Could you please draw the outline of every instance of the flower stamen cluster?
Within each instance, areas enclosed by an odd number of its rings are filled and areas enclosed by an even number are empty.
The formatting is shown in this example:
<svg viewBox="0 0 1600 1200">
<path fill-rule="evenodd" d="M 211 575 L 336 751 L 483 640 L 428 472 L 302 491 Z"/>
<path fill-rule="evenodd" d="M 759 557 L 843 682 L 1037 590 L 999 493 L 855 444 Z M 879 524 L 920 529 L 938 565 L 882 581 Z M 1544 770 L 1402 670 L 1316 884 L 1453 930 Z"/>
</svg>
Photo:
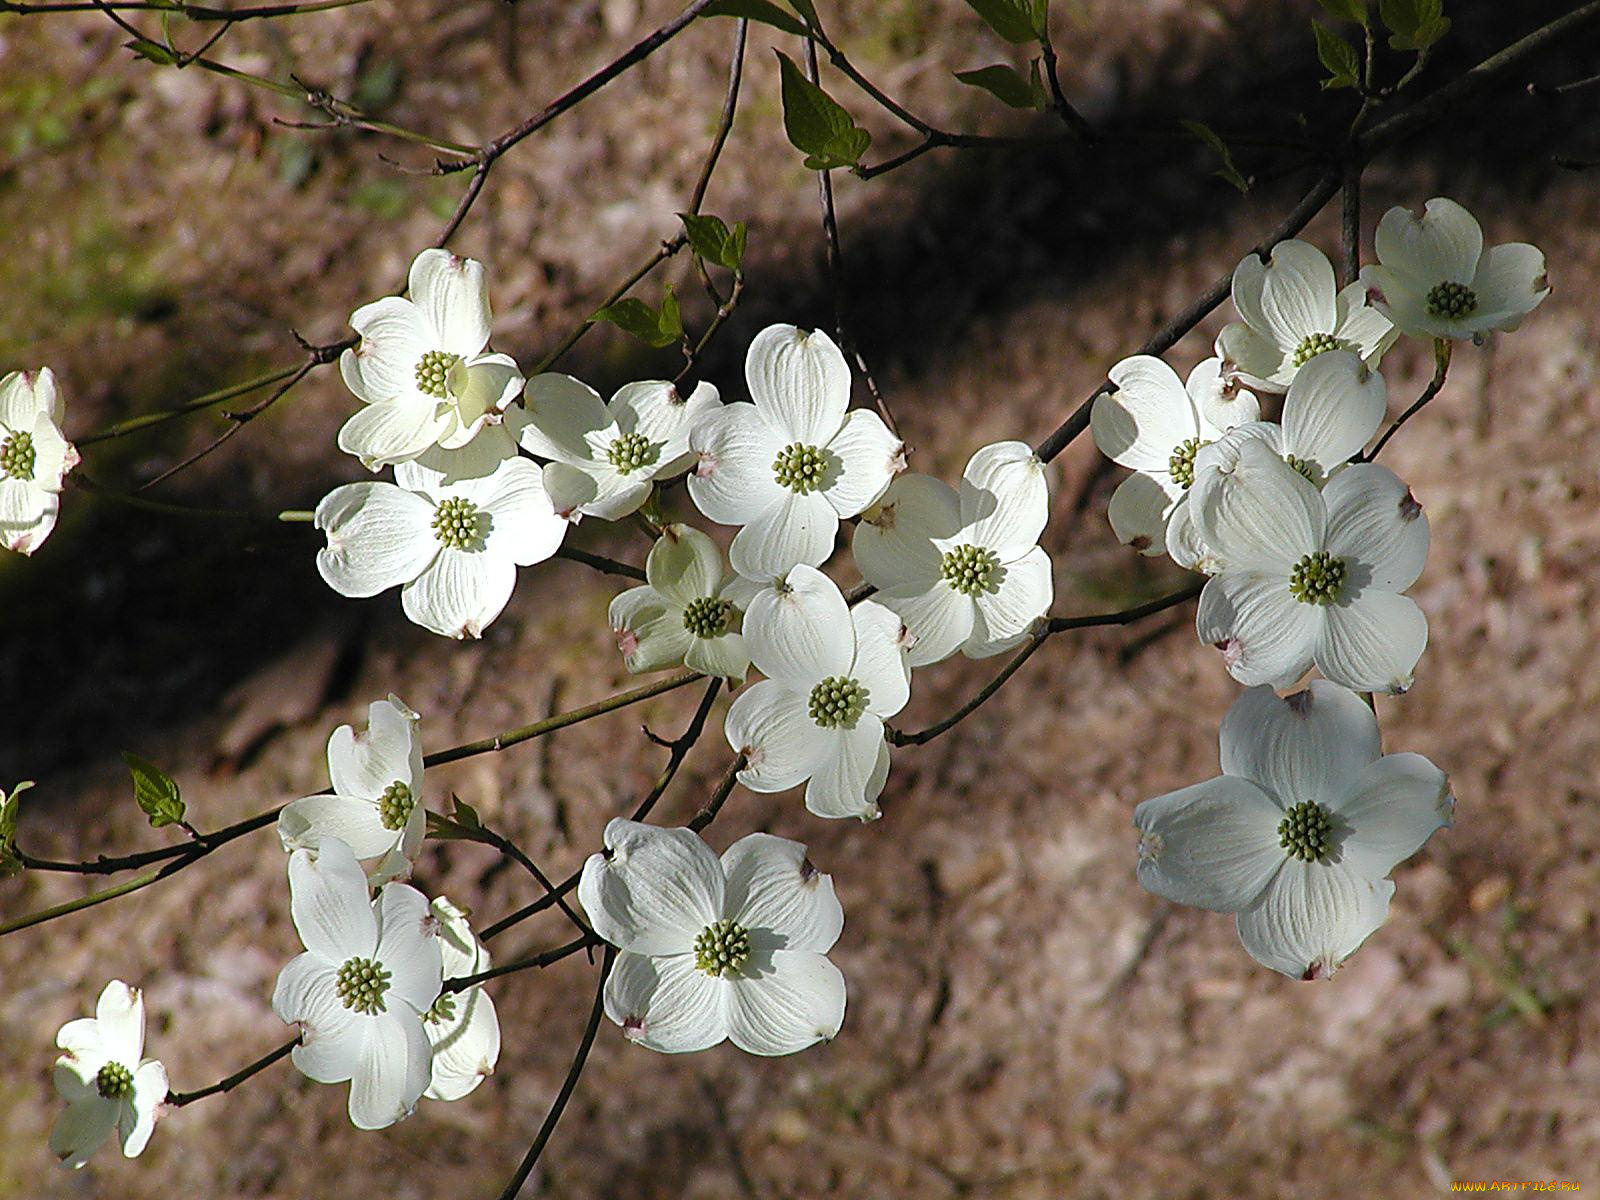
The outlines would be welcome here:
<svg viewBox="0 0 1600 1200">
<path fill-rule="evenodd" d="M 434 515 L 431 527 L 438 541 L 444 546 L 459 550 L 466 550 L 473 547 L 479 540 L 479 510 L 473 502 L 463 497 L 449 497 L 438 504 Z"/>
<path fill-rule="evenodd" d="M 778 455 L 773 464 L 774 477 L 780 485 L 798 494 L 805 495 L 822 488 L 827 467 L 827 458 L 824 451 L 816 447 L 796 442 L 785 447 Z"/>
<path fill-rule="evenodd" d="M 335 982 L 335 992 L 346 1008 L 368 1016 L 387 1011 L 383 996 L 389 987 L 391 974 L 382 964 L 368 958 L 354 956 L 347 960 L 338 970 Z"/>
<path fill-rule="evenodd" d="M 133 1090 L 133 1075 L 128 1067 L 115 1061 L 111 1061 L 104 1064 L 96 1074 L 95 1083 L 99 1096 L 111 1100 L 120 1100 L 130 1096 Z"/>
<path fill-rule="evenodd" d="M 1311 359 L 1323 353 L 1336 350 L 1353 350 L 1358 349 L 1350 343 L 1327 333 L 1313 333 L 1306 336 L 1295 349 L 1290 359 L 1297 369 Z"/>
<path fill-rule="evenodd" d="M 729 600 L 707 596 L 694 599 L 684 608 L 682 620 L 684 628 L 696 637 L 706 639 L 717 637 L 728 631 L 735 607 Z"/>
<path fill-rule="evenodd" d="M 396 780 L 387 786 L 380 795 L 378 803 L 380 821 L 384 828 L 396 832 L 404 828 L 415 806 L 415 797 L 409 786 L 402 781 Z"/>
<path fill-rule="evenodd" d="M 808 703 L 809 714 L 817 725 L 824 728 L 853 728 L 868 704 L 868 691 L 854 679 L 832 675 L 822 680 L 811 691 Z"/>
<path fill-rule="evenodd" d="M 954 590 L 968 596 L 974 596 L 991 589 L 992 580 L 1000 565 L 998 557 L 989 549 L 964 543 L 945 554 L 941 563 L 941 576 Z"/>
<path fill-rule="evenodd" d="M 1333 823 L 1331 814 L 1325 806 L 1313 801 L 1304 801 L 1289 808 L 1277 827 L 1280 845 L 1292 857 L 1304 862 L 1327 862 L 1332 841 Z"/>
<path fill-rule="evenodd" d="M 36 461 L 36 454 L 31 433 L 18 430 L 0 444 L 0 473 L 17 480 L 28 481 L 33 480 Z"/>
<path fill-rule="evenodd" d="M 442 351 L 435 350 L 425 353 L 415 366 L 415 379 L 419 391 L 439 399 L 444 399 L 448 396 L 447 380 L 450 370 L 461 361 L 461 356 Z"/>
<path fill-rule="evenodd" d="M 739 973 L 750 955 L 750 939 L 746 929 L 732 920 L 725 917 L 704 928 L 696 938 L 693 946 L 696 969 L 712 977 Z"/>
<path fill-rule="evenodd" d="M 1338 601 L 1346 584 L 1348 573 L 1345 561 L 1332 555 L 1327 550 L 1320 550 L 1304 556 L 1294 567 L 1290 575 L 1289 590 L 1295 599 L 1308 604 L 1329 605 Z"/>
<path fill-rule="evenodd" d="M 1446 280 L 1434 286 L 1428 293 L 1425 300 L 1426 311 L 1431 315 L 1453 318 L 1465 317 L 1476 311 L 1478 304 L 1476 293 L 1468 285 Z"/>
<path fill-rule="evenodd" d="M 617 469 L 619 473 L 625 475 L 654 462 L 656 456 L 653 445 L 646 436 L 637 432 L 622 435 L 612 442 L 607 452 L 608 461 Z"/>
<path fill-rule="evenodd" d="M 1185 440 L 1177 445 L 1172 452 L 1169 464 L 1169 472 L 1174 482 L 1186 490 L 1191 487 L 1194 479 L 1194 463 L 1196 455 L 1201 447 L 1210 443 L 1196 436 Z"/>
</svg>

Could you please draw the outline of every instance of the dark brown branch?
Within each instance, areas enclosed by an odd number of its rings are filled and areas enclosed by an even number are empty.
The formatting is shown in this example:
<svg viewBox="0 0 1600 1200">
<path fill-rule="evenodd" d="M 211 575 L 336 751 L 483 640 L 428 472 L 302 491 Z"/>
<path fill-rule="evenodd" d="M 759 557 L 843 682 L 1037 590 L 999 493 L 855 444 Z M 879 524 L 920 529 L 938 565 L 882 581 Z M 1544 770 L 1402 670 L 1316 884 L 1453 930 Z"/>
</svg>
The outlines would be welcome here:
<svg viewBox="0 0 1600 1200">
<path fill-rule="evenodd" d="M 181 1107 L 209 1096 L 229 1092 L 254 1075 L 267 1068 L 288 1055 L 302 1040 L 297 1035 L 254 1062 L 215 1084 L 190 1092 L 169 1091 L 165 1099 L 165 1104 L 170 1107 Z"/>
</svg>

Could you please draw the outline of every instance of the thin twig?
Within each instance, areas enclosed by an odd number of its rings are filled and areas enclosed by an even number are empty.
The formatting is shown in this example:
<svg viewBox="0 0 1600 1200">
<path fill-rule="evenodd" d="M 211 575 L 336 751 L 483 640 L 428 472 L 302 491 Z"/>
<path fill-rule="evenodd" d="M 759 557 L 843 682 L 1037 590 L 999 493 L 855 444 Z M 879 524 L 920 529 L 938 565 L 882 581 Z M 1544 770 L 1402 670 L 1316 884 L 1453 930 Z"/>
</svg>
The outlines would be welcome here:
<svg viewBox="0 0 1600 1200">
<path fill-rule="evenodd" d="M 1401 427 L 1437 396 L 1445 382 L 1451 359 L 1453 341 L 1438 338 L 1435 343 L 1435 372 L 1419 398 L 1402 413 L 1385 432 L 1374 447 L 1361 461 L 1373 462 Z"/>
<path fill-rule="evenodd" d="M 297 1035 L 247 1066 L 216 1083 L 191 1092 L 178 1092 L 169 1090 L 164 1103 L 169 1107 L 181 1107 L 212 1095 L 229 1092 L 246 1080 L 290 1054 L 301 1043 L 301 1037 Z"/>
<path fill-rule="evenodd" d="M 443 981 L 442 988 L 443 993 L 458 992 L 492 979 L 526 970 L 540 968 L 551 965 L 582 951 L 602 944 L 601 939 L 590 930 L 576 939 L 547 951 L 499 965 L 471 975 L 450 978 Z"/>
<path fill-rule="evenodd" d="M 735 758 L 709 800 L 689 821 L 687 827 L 697 833 L 701 832 L 714 821 L 737 782 L 737 776 L 748 764 L 748 757 L 742 750 Z"/>
</svg>

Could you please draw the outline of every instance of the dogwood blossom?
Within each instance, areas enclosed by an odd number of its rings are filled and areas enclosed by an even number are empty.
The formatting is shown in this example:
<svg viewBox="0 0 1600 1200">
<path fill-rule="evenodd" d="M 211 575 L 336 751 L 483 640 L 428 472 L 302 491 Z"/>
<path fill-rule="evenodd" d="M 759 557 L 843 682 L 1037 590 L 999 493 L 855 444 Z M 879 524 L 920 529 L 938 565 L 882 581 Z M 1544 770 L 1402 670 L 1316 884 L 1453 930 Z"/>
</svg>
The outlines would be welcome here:
<svg viewBox="0 0 1600 1200">
<path fill-rule="evenodd" d="M 907 662 L 914 668 L 940 661 L 959 650 L 973 658 L 989 657 L 1019 643 L 1054 599 L 1049 555 L 1037 544 L 1048 517 L 1048 493 L 1043 465 L 1025 442 L 1002 442 L 982 448 L 967 463 L 959 492 L 942 481 L 918 474 L 901 474 L 855 528 L 852 553 L 865 580 L 878 589 L 877 600 L 900 616 L 913 638 Z"/>
<path fill-rule="evenodd" d="M 741 526 L 730 547 L 730 564 L 740 574 L 763 583 L 784 576 L 795 564 L 821 565 L 832 552 L 840 519 L 859 514 L 881 496 L 895 474 L 905 467 L 904 447 L 875 413 L 860 409 L 848 413 L 851 377 L 844 357 L 826 333 L 773 324 L 756 336 L 747 354 L 746 377 L 753 403 L 731 403 L 705 417 L 692 431 L 689 443 L 699 462 L 688 481 L 690 496 L 709 521 Z"/>
<path fill-rule="evenodd" d="M 802 843 L 758 832 L 737 840 L 719 859 L 696 833 L 613 819 L 605 829 L 605 851 L 587 859 L 579 885 L 579 897 L 597 933 L 620 950 L 604 991 L 605 1011 L 629 1039 L 658 1052 L 679 1053 L 705 1049 L 728 1039 L 746 1052 L 768 1056 L 790 1054 L 837 1035 L 847 1002 L 844 978 L 826 956 L 842 932 L 843 914 L 830 877 L 815 870 Z"/>
<path fill-rule="evenodd" d="M 367 875 L 373 885 L 407 877 L 425 835 L 426 813 L 421 803 L 423 764 L 418 715 L 394 695 L 370 705 L 368 731 L 358 736 L 350 725 L 339 726 L 330 737 L 327 752 L 332 793 L 298 799 L 285 806 L 278 818 L 278 831 L 285 850 L 316 849 L 324 837 L 335 837 L 348 844 L 359 860 L 376 860 Z"/>
<path fill-rule="evenodd" d="M 697 671 L 743 683 L 751 661 L 740 631 L 742 606 L 728 595 L 720 550 L 707 535 L 686 525 L 667 525 L 645 561 L 648 584 L 618 594 L 609 607 L 609 620 L 628 669 L 633 672 L 646 672 L 681 663 Z"/>
<path fill-rule="evenodd" d="M 1259 405 L 1253 394 L 1225 381 L 1219 359 L 1204 360 L 1191 371 L 1186 385 L 1160 358 L 1140 354 L 1118 362 L 1107 375 L 1116 390 L 1098 397 L 1091 410 L 1091 433 L 1099 449 L 1115 462 L 1134 471 L 1113 493 L 1107 515 L 1118 540 L 1146 555 L 1159 555 L 1166 546 L 1168 527 L 1193 481 L 1196 452 L 1231 428 L 1259 418 Z"/>
<path fill-rule="evenodd" d="M 736 778 L 753 792 L 777 792 L 806 783 L 805 806 L 817 816 L 873 819 L 880 815 L 876 801 L 886 781 L 891 759 L 882 721 L 898 713 L 910 697 L 905 630 L 899 615 L 870 599 L 848 608 L 837 586 L 813 566 L 800 565 L 790 569 L 783 586 L 757 592 L 745 616 L 744 635 L 754 665 L 769 678 L 749 686 L 733 701 L 724 729 L 731 745 L 748 759 Z"/>
<path fill-rule="evenodd" d="M 1189 503 L 1202 543 L 1214 549 L 1222 566 L 1202 591 L 1197 614 L 1198 636 L 1221 649 L 1229 672 L 1242 683 L 1286 686 L 1314 664 L 1329 679 L 1361 691 L 1405 692 L 1427 640 L 1427 621 L 1418 606 L 1404 594 L 1422 571 L 1429 544 L 1428 523 L 1420 505 L 1393 472 L 1374 464 L 1354 464 L 1335 475 L 1321 492 L 1260 440 L 1242 444 L 1236 465 L 1199 481 Z"/>
<path fill-rule="evenodd" d="M 51 1151 L 67 1168 L 80 1169 L 115 1129 L 125 1158 L 137 1157 L 149 1141 L 160 1107 L 168 1095 L 168 1077 L 162 1062 L 141 1058 L 144 1041 L 144 1011 L 141 991 L 117 979 L 108 983 L 98 998 L 95 1017 L 71 1020 L 58 1031 L 57 1046 L 65 1052 L 57 1061 L 53 1077 L 57 1093 L 68 1105 L 52 1127 L 49 1142 Z"/>
<path fill-rule="evenodd" d="M 361 340 L 340 357 L 341 374 L 350 391 L 366 405 L 341 427 L 337 444 L 372 470 L 415 458 L 434 445 L 457 450 L 481 436 L 510 449 L 512 435 L 498 426 L 505 409 L 517 399 L 524 379 L 510 356 L 487 352 L 492 318 L 483 264 L 439 249 L 427 249 L 415 258 L 409 272 L 409 298 L 386 297 L 357 309 L 349 321 Z"/>
<path fill-rule="evenodd" d="M 1215 911 L 1236 913 L 1238 933 L 1247 951 L 1261 964 L 1294 978 L 1328 977 L 1384 922 L 1395 887 L 1388 874 L 1451 820 L 1454 803 L 1444 774 L 1424 757 L 1411 753 L 1381 755 L 1377 719 L 1357 695 L 1329 681 L 1313 680 L 1308 689 L 1281 699 L 1268 687 L 1251 688 L 1231 708 L 1220 729 L 1222 776 L 1140 803 L 1133 818 L 1140 833 L 1138 879 L 1145 888 L 1167 899 Z"/>
<path fill-rule="evenodd" d="M 1359 281 L 1339 290 L 1331 263 L 1318 248 L 1297 239 L 1278 243 L 1264 261 L 1252 252 L 1237 265 L 1233 276 L 1232 299 L 1242 321 L 1225 326 L 1216 340 L 1216 352 L 1222 360 L 1224 374 L 1271 393 L 1284 393 L 1302 366 L 1331 350 L 1352 351 L 1373 368 L 1398 336 L 1385 314 L 1367 305 L 1367 287 Z"/>
<path fill-rule="evenodd" d="M 45 368 L 35 371 L 15 371 L 0 379 L 0 545 L 14 552 L 31 555 L 48 538 L 56 523 L 65 475 L 80 462 L 78 452 L 63 436 L 64 408 L 52 370 Z"/>
<path fill-rule="evenodd" d="M 409 884 L 389 883 L 369 901 L 366 878 L 348 844 L 325 836 L 316 852 L 298 848 L 289 859 L 291 914 L 306 949 L 279 972 L 271 1003 L 282 1021 L 300 1026 L 301 1040 L 291 1053 L 292 1062 L 309 1078 L 322 1083 L 352 1082 L 347 1109 L 355 1127 L 381 1129 L 408 1115 L 430 1083 L 433 1051 L 422 1020 L 438 999 L 441 988 L 441 947 L 427 900 Z"/>
<path fill-rule="evenodd" d="M 494 1069 L 500 1052 L 500 1030 L 494 1002 L 479 984 L 455 993 L 441 993 L 423 1017 L 424 1029 L 433 1048 L 430 1084 L 424 1095 L 433 1100 L 452 1101 L 471 1093 Z M 446 979 L 472 976 L 491 968 L 490 952 L 476 939 L 468 924 L 468 914 L 441 896 L 432 902 L 431 912 L 438 924 L 443 974 Z"/>
<path fill-rule="evenodd" d="M 320 574 L 335 591 L 350 597 L 370 597 L 398 584 L 406 617 L 436 633 L 457 638 L 475 637 L 504 610 L 514 586 L 517 566 L 528 566 L 553 556 L 569 525 L 555 513 L 537 464 L 515 457 L 506 459 L 488 477 L 447 482 L 444 472 L 413 461 L 395 466 L 395 484 L 379 481 L 343 485 L 327 495 L 315 510 L 315 526 L 327 533 L 328 545 L 316 557 Z"/>
<path fill-rule="evenodd" d="M 649 496 L 655 480 L 685 471 L 695 461 L 689 450 L 690 431 L 699 420 L 722 407 L 717 388 L 703 381 L 684 399 L 671 382 L 649 381 L 626 384 L 605 404 L 590 387 L 567 375 L 549 373 L 530 379 L 524 392 L 527 423 L 520 428 L 519 441 L 529 453 L 551 460 L 545 471 L 546 486 L 558 512 L 575 520 L 585 515 L 613 521 L 638 509 Z"/>
<path fill-rule="evenodd" d="M 1544 254 L 1531 244 L 1511 243 L 1484 249 L 1482 229 L 1476 219 L 1459 203 L 1443 197 L 1429 200 L 1420 219 L 1404 207 L 1392 207 L 1379 221 L 1374 239 L 1378 263 L 1362 268 L 1361 279 L 1373 304 L 1401 330 L 1413 336 L 1440 339 L 1477 339 L 1491 330 L 1512 331 L 1550 293 Z"/>
</svg>

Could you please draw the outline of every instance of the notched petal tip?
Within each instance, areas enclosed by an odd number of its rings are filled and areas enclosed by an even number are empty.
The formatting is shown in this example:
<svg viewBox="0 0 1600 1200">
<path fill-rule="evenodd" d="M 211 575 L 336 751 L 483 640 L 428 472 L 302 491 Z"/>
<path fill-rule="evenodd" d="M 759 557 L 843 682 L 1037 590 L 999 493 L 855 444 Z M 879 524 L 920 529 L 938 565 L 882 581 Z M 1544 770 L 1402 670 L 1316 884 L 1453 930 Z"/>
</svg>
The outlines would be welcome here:
<svg viewBox="0 0 1600 1200">
<path fill-rule="evenodd" d="M 1152 547 L 1153 541 L 1150 535 L 1141 533 L 1129 540 L 1126 544 L 1140 553 L 1143 553 Z"/>
<path fill-rule="evenodd" d="M 1164 849 L 1164 838 L 1158 833 L 1146 830 L 1141 832 L 1137 845 L 1138 860 L 1140 864 L 1157 862 Z"/>
<path fill-rule="evenodd" d="M 1400 519 L 1407 522 L 1416 520 L 1423 513 L 1423 506 L 1414 496 L 1409 487 L 1398 505 Z"/>
<path fill-rule="evenodd" d="M 1300 977 L 1302 981 L 1311 981 L 1327 979 L 1331 979 L 1341 964 L 1328 956 L 1324 956 L 1309 963 L 1305 971 Z"/>
<path fill-rule="evenodd" d="M 1282 698 L 1293 714 L 1302 718 L 1308 717 L 1313 704 L 1314 697 L 1310 687 Z"/>
<path fill-rule="evenodd" d="M 645 1018 L 641 1015 L 628 1015 L 622 1023 L 622 1031 L 625 1038 L 635 1043 L 642 1042 L 647 1035 L 647 1024 Z"/>
</svg>

